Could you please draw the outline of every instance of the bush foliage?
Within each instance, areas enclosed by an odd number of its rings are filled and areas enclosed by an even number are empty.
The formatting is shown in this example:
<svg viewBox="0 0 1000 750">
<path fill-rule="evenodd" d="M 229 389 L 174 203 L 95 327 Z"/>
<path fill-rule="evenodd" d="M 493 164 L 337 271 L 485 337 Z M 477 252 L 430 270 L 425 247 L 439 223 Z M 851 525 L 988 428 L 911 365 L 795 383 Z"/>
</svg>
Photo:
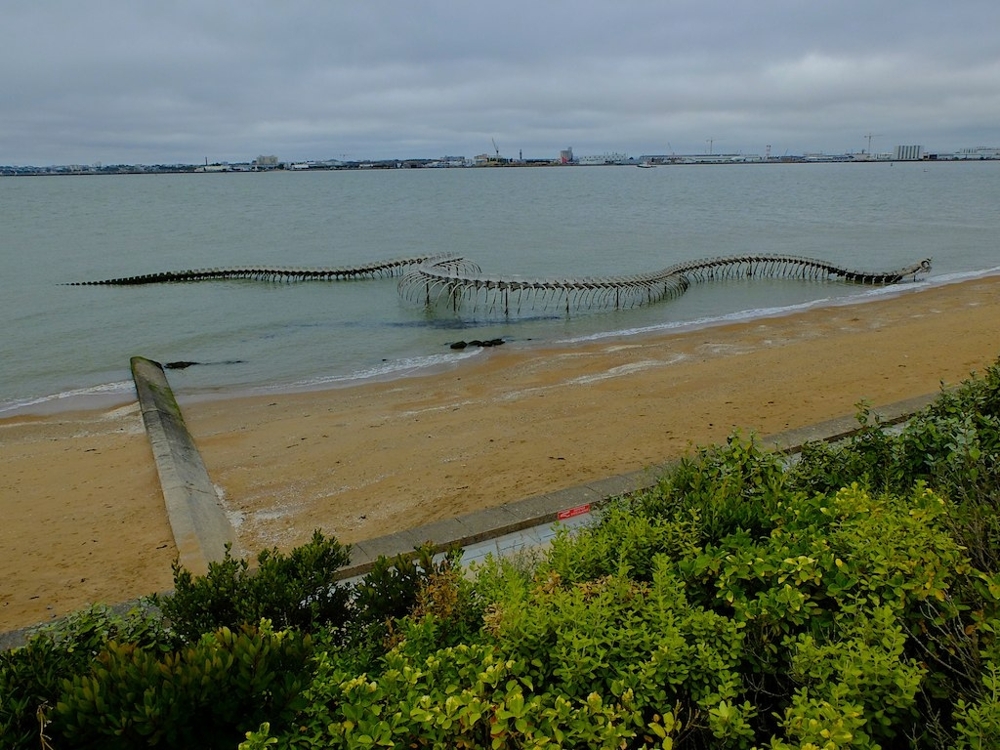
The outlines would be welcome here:
<svg viewBox="0 0 1000 750">
<path fill-rule="evenodd" d="M 45 627 L 33 636 L 23 648 L 0 653 L 0 747 L 23 748 L 38 748 L 47 721 L 46 711 L 54 705 L 60 694 L 62 681 L 87 672 L 98 654 L 112 642 L 118 641 L 132 643 L 139 647 L 164 651 L 180 645 L 153 610 L 141 605 L 124 614 L 118 614 L 106 607 L 96 606 L 73 614 L 57 625 Z"/>
<path fill-rule="evenodd" d="M 174 652 L 166 654 L 130 643 L 109 643 L 87 673 L 63 680 L 61 698 L 52 714 L 53 728 L 79 748 L 131 748 L 145 746 L 217 748 L 232 747 L 240 740 L 240 730 L 268 718 L 281 722 L 291 719 L 311 670 L 306 669 L 311 650 L 311 637 L 290 631 L 274 632 L 266 620 L 259 627 L 243 626 L 238 633 L 223 627 Z"/>
<path fill-rule="evenodd" d="M 876 413 L 862 404 L 857 434 L 837 445 L 807 445 L 798 460 L 762 451 L 753 439 L 734 435 L 723 445 L 699 449 L 649 491 L 611 502 L 590 529 L 559 533 L 548 551 L 534 559 L 492 559 L 470 572 L 459 568 L 456 554 L 434 557 L 430 551 L 379 562 L 365 579 L 352 587 L 335 582 L 347 550 L 321 535 L 286 557 L 273 551 L 259 557 L 255 576 L 246 562 L 228 557 L 201 579 L 176 569 L 176 595 L 159 601 L 164 613 L 118 618 L 94 610 L 0 658 L 0 726 L 5 747 L 40 747 L 50 736 L 53 747 L 227 746 L 244 748 L 412 747 L 801 748 L 1000 748 L 1000 479 L 1000 369 L 996 364 L 938 399 L 899 430 L 885 430 Z"/>
<path fill-rule="evenodd" d="M 222 627 L 234 628 L 266 618 L 278 627 L 314 630 L 324 627 L 341 628 L 347 620 L 348 589 L 338 584 L 336 573 L 350 561 L 349 548 L 317 531 L 308 544 L 293 550 L 286 556 L 275 550 L 265 550 L 258 554 L 256 569 L 251 571 L 248 559 L 234 559 L 228 546 L 223 561 L 210 563 L 207 575 L 198 577 L 174 563 L 174 590 L 172 594 L 154 599 L 173 629 L 189 641 Z"/>
</svg>

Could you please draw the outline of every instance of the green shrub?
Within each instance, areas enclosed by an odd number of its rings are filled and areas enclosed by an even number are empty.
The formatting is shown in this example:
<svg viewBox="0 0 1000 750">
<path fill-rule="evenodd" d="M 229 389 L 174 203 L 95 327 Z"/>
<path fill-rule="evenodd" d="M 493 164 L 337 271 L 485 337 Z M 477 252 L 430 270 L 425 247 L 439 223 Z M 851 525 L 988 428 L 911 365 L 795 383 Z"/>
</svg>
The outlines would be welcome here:
<svg viewBox="0 0 1000 750">
<path fill-rule="evenodd" d="M 455 549 L 437 557 L 431 545 L 415 548 L 414 553 L 397 555 L 393 558 L 379 557 L 371 569 L 354 588 L 350 612 L 351 618 L 346 628 L 345 641 L 346 647 L 339 655 L 344 664 L 357 671 L 379 670 L 379 659 L 402 637 L 398 629 L 408 627 L 399 621 L 412 613 L 415 621 L 430 613 L 437 615 L 422 631 L 441 647 L 443 638 L 450 642 L 478 627 L 478 609 L 472 601 L 470 585 L 463 581 L 458 569 L 462 549 Z"/>
<path fill-rule="evenodd" d="M 781 729 L 790 742 L 775 735 L 768 746 L 772 750 L 837 750 L 849 748 L 856 750 L 881 750 L 882 746 L 874 741 L 864 730 L 867 723 L 862 706 L 846 699 L 843 694 L 848 691 L 835 685 L 832 692 L 836 694 L 833 701 L 812 698 L 808 689 L 797 691 L 793 697 L 791 706 L 782 715 Z"/>
<path fill-rule="evenodd" d="M 341 651 L 318 654 L 316 675 L 305 694 L 307 705 L 288 732 L 257 729 L 247 736 L 248 749 L 277 739 L 277 747 L 447 746 L 458 747 L 564 745 L 594 747 L 809 747 L 940 747 L 963 737 L 973 746 L 977 720 L 988 737 L 996 701 L 983 686 L 982 654 L 993 654 L 1000 577 L 975 571 L 950 532 L 951 504 L 920 484 L 904 495 L 874 494 L 856 485 L 826 496 L 789 491 L 775 464 L 734 439 L 722 450 L 703 454 L 708 466 L 690 461 L 682 483 L 664 482 L 665 503 L 649 493 L 632 506 L 621 502 L 595 527 L 557 538 L 550 561 L 534 566 L 499 560 L 482 566 L 471 606 L 450 569 L 427 577 L 407 618 L 394 621 L 393 647 L 361 674 Z M 738 499 L 765 497 L 769 515 L 740 512 Z M 480 632 L 458 613 L 470 606 L 485 611 Z M 701 526 L 699 497 L 713 508 L 713 523 Z M 959 595 L 974 589 L 981 607 L 972 610 Z M 736 456 L 735 468 L 721 467 L 726 451 Z M 664 514 L 668 505 L 683 509 L 679 519 Z M 680 486 L 696 489 L 690 497 L 679 494 Z"/>
<path fill-rule="evenodd" d="M 478 640 L 483 612 L 474 594 L 472 583 L 458 566 L 457 555 L 443 561 L 419 587 L 415 604 L 407 616 L 394 621 L 386 645 L 405 644 L 407 649 L 423 654 L 462 643 L 470 644 Z"/>
<path fill-rule="evenodd" d="M 920 485 L 903 496 L 874 496 L 855 485 L 830 496 L 775 490 L 784 484 L 773 469 L 745 472 L 752 448 L 742 450 L 731 439 L 726 449 L 738 455 L 738 468 L 726 473 L 718 465 L 725 451 L 701 454 L 707 467 L 692 459 L 684 468 L 684 486 L 693 487 L 716 508 L 730 509 L 739 496 L 770 496 L 771 514 L 767 521 L 727 523 L 729 533 L 698 547 L 689 531 L 696 527 L 700 508 L 691 497 L 676 498 L 679 484 L 669 478 L 662 485 L 670 503 L 685 506 L 688 516 L 672 523 L 651 492 L 631 507 L 614 508 L 597 527 L 557 539 L 549 564 L 541 564 L 535 589 L 523 582 L 504 590 L 498 609 L 507 627 L 517 624 L 509 640 L 523 645 L 517 655 L 538 667 L 537 683 L 571 689 L 573 678 L 601 686 L 612 672 L 621 680 L 625 664 L 641 663 L 639 655 L 605 645 L 623 640 L 643 648 L 631 615 L 605 600 L 605 581 L 629 578 L 634 586 L 646 580 L 647 557 L 673 571 L 688 611 L 707 611 L 740 631 L 739 663 L 729 667 L 745 687 L 719 697 L 733 706 L 751 705 L 738 714 L 759 738 L 784 736 L 790 741 L 816 720 L 849 729 L 857 719 L 865 731 L 848 733 L 891 742 L 900 727 L 915 727 L 917 714 L 931 699 L 948 702 L 968 693 L 968 681 L 979 676 L 975 644 L 992 637 L 985 622 L 995 615 L 1000 583 L 976 575 L 950 532 L 950 504 Z M 574 590 L 580 587 L 593 592 L 590 599 L 533 606 L 540 590 Z M 971 586 L 983 589 L 975 613 L 954 597 Z M 643 691 L 656 689 L 658 677 L 648 673 L 633 687 L 638 705 L 643 705 Z M 702 717 L 701 730 L 707 732 L 712 709 L 687 699 L 688 712 Z M 927 676 L 928 661 L 949 677 Z M 668 554 L 657 554 L 666 537 L 675 542 Z M 821 689 L 835 682 L 846 693 L 828 694 Z M 713 476 L 724 476 L 718 491 L 709 491 Z M 586 575 L 597 570 L 606 577 L 586 582 Z M 727 510 L 715 518 L 740 518 Z M 694 669 L 704 675 L 711 671 L 700 665 Z M 649 629 L 668 633 L 662 624 Z M 684 724 L 684 710 L 674 716 Z M 618 563 L 618 574 L 606 572 Z M 823 669 L 829 679 L 816 679 Z M 676 643 L 672 652 L 685 654 Z"/>
<path fill-rule="evenodd" d="M 400 554 L 392 558 L 381 556 L 374 562 L 372 568 L 355 587 L 352 607 L 354 624 L 359 627 L 384 624 L 409 613 L 415 605 L 421 586 L 434 574 L 447 569 L 458 561 L 456 555 L 460 556 L 461 550 L 446 555 L 440 563 L 434 561 L 434 550 L 430 544 L 416 549 L 414 554 Z"/>
<path fill-rule="evenodd" d="M 309 632 L 324 627 L 341 628 L 348 619 L 349 590 L 337 582 L 337 572 L 350 561 L 349 549 L 333 539 L 327 539 L 317 529 L 310 542 L 284 555 L 275 549 L 259 552 L 256 570 L 251 571 L 248 559 L 234 559 L 228 547 L 222 561 L 210 563 L 207 575 L 198 577 L 174 563 L 174 593 L 156 598 L 156 602 L 173 629 L 190 641 L 222 627 L 234 628 L 265 619 L 272 621 L 279 629 L 294 628 Z"/>
<path fill-rule="evenodd" d="M 955 731 L 956 737 L 955 750 L 989 750 L 1000 746 L 1000 666 L 989 660 L 983 667 L 981 680 L 982 692 L 978 698 L 968 701 L 962 699 L 957 702 L 955 713 Z"/>
<path fill-rule="evenodd" d="M 811 442 L 803 445 L 799 456 L 788 472 L 789 485 L 796 490 L 814 494 L 831 494 L 844 487 L 855 484 L 876 492 L 890 492 L 907 491 L 912 485 L 915 478 L 900 482 L 902 471 L 898 464 L 897 438 L 888 434 L 879 414 L 863 401 L 858 406 L 856 417 L 859 425 L 858 431 L 843 441 L 832 445 L 825 442 Z"/>
<path fill-rule="evenodd" d="M 469 576 L 474 582 L 471 595 L 480 614 L 485 613 L 497 602 L 512 596 L 524 595 L 515 592 L 522 592 L 533 587 L 535 578 L 539 569 L 547 555 L 538 549 L 519 550 L 511 555 L 500 557 L 488 555 L 484 559 L 472 562 L 468 570 Z M 572 535 L 560 534 L 557 536 L 572 540 Z"/>
<path fill-rule="evenodd" d="M 525 664 L 532 684 L 574 700 L 585 700 L 592 692 L 606 700 L 626 701 L 643 727 L 654 722 L 657 716 L 671 715 L 689 741 L 711 742 L 715 747 L 742 746 L 748 735 L 752 708 L 737 701 L 744 691 L 738 667 L 742 660 L 743 637 L 738 623 L 692 604 L 686 597 L 684 584 L 675 574 L 673 563 L 665 554 L 654 557 L 650 583 L 635 581 L 625 571 L 592 581 L 566 584 L 552 571 L 524 596 L 501 601 L 486 620 L 502 655 Z"/>
<path fill-rule="evenodd" d="M 845 623 L 837 639 L 821 645 L 815 636 L 804 634 L 791 638 L 784 644 L 790 653 L 790 675 L 798 687 L 795 694 L 819 700 L 828 705 L 837 705 L 847 700 L 859 708 L 869 732 L 882 738 L 894 738 L 897 734 L 896 727 L 911 725 L 917 717 L 916 697 L 927 668 L 905 654 L 906 638 L 892 607 L 882 606 L 875 609 L 870 615 L 862 613 Z M 786 715 L 786 729 L 790 727 L 788 718 L 796 715 L 795 705 L 800 705 L 793 701 L 793 706 Z"/>
<path fill-rule="evenodd" d="M 60 697 L 62 679 L 87 672 L 95 657 L 112 641 L 135 643 L 154 651 L 167 651 L 176 645 L 174 637 L 164 629 L 157 614 L 141 605 L 121 616 L 106 606 L 99 605 L 74 613 L 58 623 L 45 627 L 31 637 L 23 647 L 0 653 L 0 737 L 4 748 L 37 748 L 51 709 Z"/>
<path fill-rule="evenodd" d="M 45 711 L 58 698 L 59 682 L 66 674 L 73 674 L 83 666 L 50 640 L 44 639 L 35 639 L 23 647 L 7 652 L 0 652 L 0 736 L 4 748 L 33 748 L 38 746 L 39 735 L 44 729 Z"/>
<path fill-rule="evenodd" d="M 745 441 L 737 434 L 732 434 L 724 445 L 699 449 L 694 457 L 683 459 L 676 468 L 664 477 L 654 491 L 640 494 L 636 497 L 633 512 L 652 517 L 662 517 L 673 523 L 695 521 L 698 537 L 690 542 L 700 546 L 716 542 L 734 533 L 741 532 L 753 538 L 766 536 L 772 528 L 771 520 L 775 507 L 787 492 L 785 467 L 779 455 L 761 450 L 753 437 Z"/>
<path fill-rule="evenodd" d="M 952 518 L 953 535 L 967 548 L 974 563 L 980 570 L 1000 573 L 1000 367 L 994 365 L 988 369 L 982 378 L 973 377 L 953 391 L 943 392 L 933 404 L 911 420 L 899 438 L 902 472 L 924 480 L 956 504 Z"/>
<path fill-rule="evenodd" d="M 306 693 L 307 707 L 296 719 L 294 730 L 272 737 L 268 726 L 249 733 L 242 750 L 267 747 L 271 739 L 278 748 L 343 748 L 410 747 L 470 748 L 543 747 L 619 748 L 645 730 L 652 740 L 658 729 L 665 736 L 675 730 L 670 714 L 657 718 L 654 727 L 644 727 L 627 694 L 619 700 L 605 700 L 594 691 L 581 700 L 532 687 L 528 665 L 521 661 L 502 657 L 493 646 L 481 645 L 443 648 L 427 659 L 416 660 L 396 649 L 386 654 L 386 670 L 377 679 L 366 675 L 350 676 L 337 668 L 327 654 L 318 654 L 316 675 Z"/>
<path fill-rule="evenodd" d="M 301 705 L 296 701 L 310 674 L 311 639 L 291 631 L 274 632 L 265 620 L 259 627 L 244 626 L 238 633 L 222 628 L 175 652 L 165 653 L 132 644 L 109 643 L 86 673 L 63 680 L 63 693 L 52 714 L 52 728 L 76 748 L 133 748 L 153 745 L 168 748 L 210 748 L 235 746 L 245 731 L 267 718 L 279 725 L 287 721 Z"/>
<path fill-rule="evenodd" d="M 634 580 L 651 581 L 654 557 L 664 554 L 675 560 L 696 552 L 702 539 L 700 512 L 691 508 L 687 514 L 676 517 L 635 512 L 634 503 L 620 500 L 601 510 L 600 518 L 601 534 L 575 534 L 565 529 L 558 530 L 543 567 L 558 574 L 563 581 L 569 583 L 593 580 L 626 569 Z"/>
<path fill-rule="evenodd" d="M 956 537 L 969 551 L 972 561 L 982 571 L 1000 572 L 1000 400 L 1000 364 L 1000 360 L 979 376 L 974 374 L 957 388 L 942 392 L 932 404 L 912 417 L 896 436 L 885 431 L 877 414 L 862 403 L 858 416 L 861 430 L 838 445 L 815 443 L 804 446 L 800 459 L 789 473 L 790 486 L 800 490 L 827 494 L 855 482 L 871 490 L 905 494 L 918 482 L 924 482 L 956 505 L 949 522 Z"/>
</svg>

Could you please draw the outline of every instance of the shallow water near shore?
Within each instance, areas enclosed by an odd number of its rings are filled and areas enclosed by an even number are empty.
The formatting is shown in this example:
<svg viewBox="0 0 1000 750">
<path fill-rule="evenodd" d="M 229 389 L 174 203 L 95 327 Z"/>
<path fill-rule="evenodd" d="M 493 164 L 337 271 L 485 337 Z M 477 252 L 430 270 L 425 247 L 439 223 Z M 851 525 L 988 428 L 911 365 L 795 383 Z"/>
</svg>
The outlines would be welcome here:
<svg viewBox="0 0 1000 750">
<path fill-rule="evenodd" d="M 812 257 L 857 270 L 890 270 L 932 256 L 935 269 L 926 284 L 936 284 L 996 270 L 1000 164 L 865 164 L 697 166 L 638 170 L 628 167 L 19 178 L 0 179 L 3 337 L 0 341 L 0 416 L 100 405 L 132 399 L 128 362 L 133 355 L 201 363 L 169 374 L 172 385 L 184 397 L 199 398 L 237 393 L 318 388 L 408 375 L 483 355 L 482 350 L 451 351 L 448 344 L 460 340 L 503 338 L 509 346 L 529 346 L 727 322 L 899 290 L 788 280 L 733 281 L 695 285 L 681 298 L 634 310 L 561 315 L 524 313 L 522 318 L 502 320 L 432 314 L 401 299 L 395 279 L 336 282 L 271 283 L 228 281 L 125 287 L 75 287 L 64 283 L 171 270 L 247 265 L 344 266 L 423 253 L 452 251 L 476 261 L 487 274 L 536 278 L 622 275 L 658 270 L 681 260 L 746 253 L 784 253 Z"/>
</svg>

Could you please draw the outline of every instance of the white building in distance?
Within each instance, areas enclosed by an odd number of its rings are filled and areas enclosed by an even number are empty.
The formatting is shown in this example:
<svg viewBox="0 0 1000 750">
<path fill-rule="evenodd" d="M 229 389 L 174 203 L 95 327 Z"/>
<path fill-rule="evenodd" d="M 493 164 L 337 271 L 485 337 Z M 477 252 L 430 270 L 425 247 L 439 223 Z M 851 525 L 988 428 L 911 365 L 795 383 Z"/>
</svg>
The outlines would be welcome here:
<svg viewBox="0 0 1000 750">
<path fill-rule="evenodd" d="M 893 159 L 899 161 L 911 161 L 924 159 L 924 147 L 921 145 L 897 145 L 894 150 Z"/>
</svg>

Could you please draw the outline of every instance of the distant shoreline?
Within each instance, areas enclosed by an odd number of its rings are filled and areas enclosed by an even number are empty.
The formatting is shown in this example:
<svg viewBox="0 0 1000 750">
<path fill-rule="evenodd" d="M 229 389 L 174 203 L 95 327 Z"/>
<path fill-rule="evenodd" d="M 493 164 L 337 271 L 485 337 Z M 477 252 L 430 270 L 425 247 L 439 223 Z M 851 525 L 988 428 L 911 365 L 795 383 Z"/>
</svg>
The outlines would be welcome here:
<svg viewBox="0 0 1000 750">
<path fill-rule="evenodd" d="M 0 177 L 136 175 L 147 174 L 233 174 L 245 173 L 394 170 L 399 169 L 489 169 L 506 168 L 632 166 L 708 166 L 818 164 L 974 163 L 1000 162 L 1000 155 L 976 157 L 932 154 L 919 159 L 896 159 L 883 154 L 872 158 L 865 154 L 837 154 L 793 155 L 774 157 L 734 154 L 691 155 L 672 154 L 634 157 L 623 160 L 582 163 L 578 161 L 563 163 L 556 159 L 507 160 L 458 165 L 441 164 L 439 159 L 386 159 L 331 163 L 327 161 L 284 163 L 271 167 L 255 167 L 252 162 L 158 165 L 115 165 L 101 166 L 83 165 L 23 166 L 0 166 Z"/>
</svg>

